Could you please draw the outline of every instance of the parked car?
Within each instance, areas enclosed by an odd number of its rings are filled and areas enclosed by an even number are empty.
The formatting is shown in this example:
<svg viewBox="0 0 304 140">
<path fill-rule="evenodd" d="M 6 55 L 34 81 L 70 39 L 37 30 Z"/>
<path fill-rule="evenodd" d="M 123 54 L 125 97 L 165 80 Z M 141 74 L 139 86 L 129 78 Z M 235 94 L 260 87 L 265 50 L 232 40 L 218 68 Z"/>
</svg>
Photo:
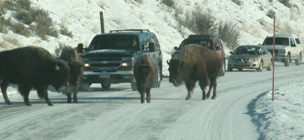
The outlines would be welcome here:
<svg viewBox="0 0 304 140">
<path fill-rule="evenodd" d="M 296 65 L 300 65 L 300 61 L 302 60 L 303 49 L 303 45 L 302 45 L 298 36 L 294 34 L 276 34 L 275 37 L 275 61 L 285 62 L 284 63 L 284 64 L 287 68 L 288 67 L 291 61 L 294 60 Z M 271 53 L 273 53 L 273 36 L 268 36 L 270 37 L 266 37 L 262 45 Z"/>
<path fill-rule="evenodd" d="M 204 47 L 206 47 L 211 50 L 215 51 L 221 56 L 222 60 L 222 66 L 220 71 L 218 75 L 219 76 L 223 76 L 225 75 L 226 61 L 226 56 L 223 45 L 221 41 L 217 36 L 209 35 L 189 35 L 188 38 L 184 39 L 181 43 L 179 47 L 174 47 L 174 48 L 176 51 L 172 54 L 172 58 L 178 58 L 180 52 L 183 47 L 190 44 L 196 44 L 200 45 Z"/>
<path fill-rule="evenodd" d="M 149 56 L 156 65 L 157 69 L 157 73 L 155 78 L 153 81 L 153 87 L 157 88 L 160 87 L 161 82 L 162 78 L 162 63 L 163 57 L 161 47 L 155 34 L 146 29 L 127 29 L 123 30 L 112 30 L 108 33 L 100 34 L 95 36 L 92 40 L 88 48 L 83 49 L 83 46 L 80 44 L 77 49 L 83 59 L 85 68 L 81 85 L 81 90 L 88 90 L 92 83 L 100 83 L 103 89 L 110 89 L 111 84 L 118 83 L 131 83 L 131 87 L 133 91 L 137 90 L 136 81 L 133 74 L 134 64 L 140 57 L 141 55 L 146 54 Z M 81 51 L 85 50 L 85 52 Z"/>
<path fill-rule="evenodd" d="M 228 60 L 228 71 L 232 71 L 233 69 L 237 69 L 240 71 L 241 71 L 245 68 L 250 69 L 255 69 L 258 71 L 262 71 L 263 68 L 267 68 L 268 72 L 272 70 L 272 55 L 265 47 L 257 45 L 243 45 L 238 47 L 232 52 L 230 52 L 231 54 Z"/>
</svg>

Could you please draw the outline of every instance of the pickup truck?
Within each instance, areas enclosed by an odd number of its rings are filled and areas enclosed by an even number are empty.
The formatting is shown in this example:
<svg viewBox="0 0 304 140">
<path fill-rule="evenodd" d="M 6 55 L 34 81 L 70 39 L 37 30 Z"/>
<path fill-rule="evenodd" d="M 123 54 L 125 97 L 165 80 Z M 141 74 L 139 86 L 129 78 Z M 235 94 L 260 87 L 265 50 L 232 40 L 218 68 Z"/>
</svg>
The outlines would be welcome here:
<svg viewBox="0 0 304 140">
<path fill-rule="evenodd" d="M 291 61 L 294 60 L 296 65 L 300 65 L 300 63 L 302 59 L 303 49 L 303 45 L 302 45 L 298 36 L 294 34 L 276 34 L 275 37 L 275 55 L 273 55 L 273 36 L 269 36 L 264 39 L 262 46 L 263 46 L 275 57 L 275 61 L 277 61 L 284 62 L 284 66 L 287 67 L 288 67 Z"/>
<path fill-rule="evenodd" d="M 142 54 L 147 54 L 157 66 L 157 74 L 153 82 L 153 87 L 156 88 L 160 87 L 160 85 L 162 78 L 162 63 L 163 57 L 159 42 L 155 34 L 146 29 L 127 29 L 123 30 L 112 30 L 108 33 L 99 34 L 94 37 L 88 47 L 84 49 L 82 44 L 79 44 L 77 48 L 78 53 L 81 53 L 81 56 L 84 62 L 85 69 L 84 70 L 81 86 L 80 85 L 81 90 L 89 90 L 91 83 L 100 83 L 103 89 L 110 89 L 111 84 L 120 83 L 131 83 L 131 87 L 133 91 L 137 90 L 136 81 L 133 74 L 134 66 L 135 62 L 139 59 Z"/>
</svg>

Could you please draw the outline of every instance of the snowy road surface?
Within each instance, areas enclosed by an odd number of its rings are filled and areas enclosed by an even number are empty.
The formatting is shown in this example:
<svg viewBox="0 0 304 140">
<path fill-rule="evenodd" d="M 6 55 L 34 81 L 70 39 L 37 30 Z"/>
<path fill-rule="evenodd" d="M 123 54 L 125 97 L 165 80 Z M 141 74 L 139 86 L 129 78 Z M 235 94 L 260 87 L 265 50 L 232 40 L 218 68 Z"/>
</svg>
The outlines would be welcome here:
<svg viewBox="0 0 304 140">
<path fill-rule="evenodd" d="M 253 121 L 259 119 L 252 119 L 254 112 L 251 105 L 259 95 L 272 90 L 272 71 L 267 71 L 257 72 L 254 70 L 247 70 L 239 71 L 235 70 L 232 72 L 226 72 L 226 76 L 218 78 L 217 98 L 214 100 L 209 99 L 205 100 L 201 100 L 202 96 L 199 86 L 196 87 L 192 96 L 191 100 L 184 100 L 187 93 L 185 86 L 175 87 L 168 82 L 168 77 L 164 77 L 160 88 L 152 89 L 152 97 L 150 105 L 146 103 L 142 104 L 140 102 L 139 92 L 131 91 L 129 84 L 113 84 L 110 91 L 103 91 L 98 84 L 93 85 L 90 91 L 86 92 L 79 92 L 78 97 L 79 103 L 66 104 L 66 97 L 51 90 L 49 93 L 50 98 L 54 105 L 50 107 L 45 103 L 43 99 L 38 99 L 35 89 L 31 91 L 30 100 L 33 105 L 29 107 L 24 105 L 22 97 L 16 92 L 16 86 L 11 86 L 7 91 L 13 95 L 9 96 L 13 104 L 12 106 L 5 105 L 2 96 L 0 99 L 0 140 L 15 140 L 19 139 L 26 140 L 56 140 L 60 139 L 65 140 L 73 140 L 77 139 L 86 140 L 152 140 L 158 139 L 163 140 L 245 140 L 249 140 L 264 139 L 258 129 L 259 123 Z M 289 67 L 284 67 L 282 63 L 277 63 L 275 71 L 277 73 L 275 78 L 277 87 L 303 79 L 304 63 L 296 67 L 293 62 Z"/>
</svg>

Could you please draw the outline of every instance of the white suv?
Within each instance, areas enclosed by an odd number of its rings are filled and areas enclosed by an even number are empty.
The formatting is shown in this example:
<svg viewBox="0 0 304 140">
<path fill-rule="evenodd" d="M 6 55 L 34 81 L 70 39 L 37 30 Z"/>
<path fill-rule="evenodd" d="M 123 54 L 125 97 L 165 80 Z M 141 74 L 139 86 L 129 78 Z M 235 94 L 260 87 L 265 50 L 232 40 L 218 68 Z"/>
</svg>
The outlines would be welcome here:
<svg viewBox="0 0 304 140">
<path fill-rule="evenodd" d="M 279 61 L 284 62 L 284 64 L 287 68 L 292 60 L 295 60 L 295 64 L 297 65 L 301 65 L 300 64 L 301 59 L 302 61 L 303 47 L 298 36 L 294 34 L 276 34 L 275 37 L 275 61 Z M 273 53 L 273 36 L 270 36 L 266 37 L 262 45 L 271 53 Z"/>
</svg>

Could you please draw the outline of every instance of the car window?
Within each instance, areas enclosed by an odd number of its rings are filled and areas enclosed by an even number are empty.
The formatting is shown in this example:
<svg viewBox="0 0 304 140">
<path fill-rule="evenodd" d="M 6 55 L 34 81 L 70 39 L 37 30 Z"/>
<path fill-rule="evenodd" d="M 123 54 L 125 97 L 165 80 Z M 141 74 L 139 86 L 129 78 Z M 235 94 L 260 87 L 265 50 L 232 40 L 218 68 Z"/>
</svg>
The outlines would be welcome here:
<svg viewBox="0 0 304 140">
<path fill-rule="evenodd" d="M 181 49 L 185 46 L 191 44 L 196 44 L 206 47 L 211 50 L 213 50 L 212 43 L 212 41 L 210 40 L 194 40 L 190 39 L 192 40 L 185 40 L 181 43 L 180 48 Z"/>
<path fill-rule="evenodd" d="M 275 39 L 275 44 L 278 45 L 289 45 L 289 38 L 285 38 L 277 37 Z M 273 45 L 273 38 L 271 37 L 269 37 L 265 39 L 263 43 L 263 45 Z"/>
<path fill-rule="evenodd" d="M 292 38 L 290 38 L 290 42 L 291 46 L 296 46 L 295 43 L 294 39 Z"/>
<path fill-rule="evenodd" d="M 295 38 L 297 44 L 301 44 L 301 43 L 299 39 L 300 38 Z"/>
<path fill-rule="evenodd" d="M 155 44 L 155 50 L 160 50 L 160 47 L 158 42 L 155 36 L 154 36 L 152 37 L 151 38 L 151 42 Z"/>
</svg>

